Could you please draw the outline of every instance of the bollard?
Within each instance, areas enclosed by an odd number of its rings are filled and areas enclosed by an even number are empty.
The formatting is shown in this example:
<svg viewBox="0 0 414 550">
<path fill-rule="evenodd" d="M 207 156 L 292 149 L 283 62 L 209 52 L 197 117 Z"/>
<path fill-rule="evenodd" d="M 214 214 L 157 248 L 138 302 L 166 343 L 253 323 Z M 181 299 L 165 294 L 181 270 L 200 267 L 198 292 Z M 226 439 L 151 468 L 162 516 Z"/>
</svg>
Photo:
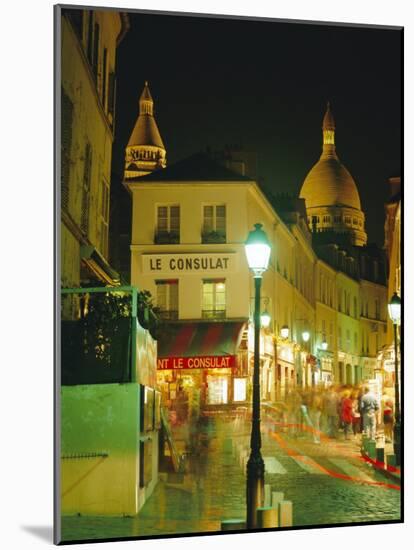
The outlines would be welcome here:
<svg viewBox="0 0 414 550">
<path fill-rule="evenodd" d="M 366 452 L 370 458 L 375 459 L 376 457 L 376 444 L 374 440 L 368 440 L 366 443 Z"/>
<path fill-rule="evenodd" d="M 362 434 L 361 444 L 362 448 L 362 449 L 366 454 L 367 452 L 367 442 L 370 441 L 368 437 L 364 434 Z"/>
<path fill-rule="evenodd" d="M 265 484 L 264 487 L 264 507 L 270 507 L 271 505 L 271 487 L 269 484 Z"/>
<path fill-rule="evenodd" d="M 386 462 L 385 461 L 385 451 L 384 447 L 377 447 L 376 450 L 376 461 L 382 463 Z"/>
<path fill-rule="evenodd" d="M 387 454 L 386 457 L 387 466 L 395 467 L 397 466 L 396 461 L 396 455 L 394 454 Z"/>
<path fill-rule="evenodd" d="M 290 501 L 282 501 L 279 505 L 279 523 L 280 527 L 289 527 L 293 525 L 293 509 L 292 502 Z"/>
<path fill-rule="evenodd" d="M 284 493 L 282 492 L 272 492 L 271 497 L 271 503 L 272 507 L 277 508 L 278 508 L 279 504 L 284 500 Z"/>
<path fill-rule="evenodd" d="M 274 508 L 264 506 L 266 507 L 261 507 L 257 509 L 257 528 L 274 528 L 279 526 L 278 517 L 278 510 Z"/>
<path fill-rule="evenodd" d="M 229 519 L 227 520 L 222 520 L 221 523 L 221 531 L 246 530 L 246 521 L 243 519 Z"/>
</svg>

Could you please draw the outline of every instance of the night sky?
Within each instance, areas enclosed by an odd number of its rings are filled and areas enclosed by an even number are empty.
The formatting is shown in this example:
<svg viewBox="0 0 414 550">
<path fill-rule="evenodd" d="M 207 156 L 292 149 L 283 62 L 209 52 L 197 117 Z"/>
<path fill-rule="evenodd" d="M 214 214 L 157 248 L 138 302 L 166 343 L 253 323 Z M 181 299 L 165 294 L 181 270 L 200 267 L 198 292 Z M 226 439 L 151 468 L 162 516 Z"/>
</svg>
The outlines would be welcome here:
<svg viewBox="0 0 414 550">
<path fill-rule="evenodd" d="M 383 243 L 384 203 L 388 197 L 387 178 L 401 173 L 401 31 L 393 29 L 357 28 L 303 24 L 159 15 L 129 14 L 131 27 L 117 50 L 117 125 L 113 156 L 115 173 L 122 174 L 124 150 L 138 114 L 138 100 L 147 79 L 155 104 L 155 115 L 167 152 L 167 163 L 171 164 L 209 146 L 213 150 L 221 150 L 227 145 L 239 145 L 258 154 L 258 174 L 264 184 L 275 193 L 298 195 L 305 176 L 318 159 L 321 151 L 321 126 L 327 100 L 330 101 L 336 124 L 336 145 L 339 158 L 356 180 L 365 214 L 369 242 Z"/>
</svg>

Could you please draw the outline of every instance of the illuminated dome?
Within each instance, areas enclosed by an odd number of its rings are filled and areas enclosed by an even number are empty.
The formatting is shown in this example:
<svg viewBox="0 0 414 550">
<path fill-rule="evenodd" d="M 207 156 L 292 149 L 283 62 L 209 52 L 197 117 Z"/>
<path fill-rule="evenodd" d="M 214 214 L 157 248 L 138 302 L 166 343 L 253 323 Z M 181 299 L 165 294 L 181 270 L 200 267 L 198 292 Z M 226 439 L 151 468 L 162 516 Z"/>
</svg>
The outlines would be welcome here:
<svg viewBox="0 0 414 550">
<path fill-rule="evenodd" d="M 124 178 L 127 179 L 144 176 L 158 169 L 166 167 L 166 152 L 154 115 L 154 103 L 149 88 L 147 80 L 139 100 L 139 115 L 128 142 L 125 154 L 125 165 Z"/>
<path fill-rule="evenodd" d="M 324 157 L 323 154 L 320 159 L 312 168 L 305 179 L 300 194 L 300 198 L 305 198 L 306 208 L 335 205 L 340 206 L 347 206 L 360 210 L 361 208 L 360 200 L 356 184 L 348 170 L 343 166 L 337 157 Z"/>
<path fill-rule="evenodd" d="M 355 181 L 349 172 L 340 161 L 337 155 L 335 145 L 335 124 L 332 112 L 328 103 L 322 126 L 323 134 L 323 147 L 320 159 L 312 168 L 305 179 L 300 192 L 300 196 L 305 202 L 310 229 L 315 232 L 328 231 L 350 234 L 355 245 L 365 245 L 367 240 L 364 227 L 365 217 L 362 211 L 358 190 Z"/>
</svg>

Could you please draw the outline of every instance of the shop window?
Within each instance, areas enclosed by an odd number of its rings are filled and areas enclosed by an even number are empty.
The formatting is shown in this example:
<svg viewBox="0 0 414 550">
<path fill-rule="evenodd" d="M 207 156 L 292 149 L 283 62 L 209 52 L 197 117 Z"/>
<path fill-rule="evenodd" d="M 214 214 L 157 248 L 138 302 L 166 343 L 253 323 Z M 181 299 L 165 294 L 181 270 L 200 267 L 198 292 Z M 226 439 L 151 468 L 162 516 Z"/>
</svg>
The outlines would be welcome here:
<svg viewBox="0 0 414 550">
<path fill-rule="evenodd" d="M 245 378 L 235 378 L 234 381 L 234 394 L 233 401 L 236 402 L 242 402 L 246 401 L 247 395 L 247 379 Z"/>
<path fill-rule="evenodd" d="M 228 403 L 228 376 L 213 376 L 209 375 L 207 378 L 207 404 L 211 405 L 226 404 Z"/>
<path fill-rule="evenodd" d="M 155 240 L 156 244 L 175 244 L 179 243 L 180 237 L 180 207 L 177 205 L 161 205 L 157 207 L 157 222 Z"/>
<path fill-rule="evenodd" d="M 203 227 L 202 242 L 205 243 L 217 242 L 222 243 L 226 242 L 226 205 L 205 205 L 203 208 Z"/>
<path fill-rule="evenodd" d="M 157 294 L 157 306 L 159 310 L 157 314 L 161 319 L 178 319 L 178 280 L 156 280 Z"/>
<path fill-rule="evenodd" d="M 202 299 L 202 318 L 225 318 L 226 312 L 226 285 L 224 279 L 209 279 L 203 280 Z"/>
</svg>

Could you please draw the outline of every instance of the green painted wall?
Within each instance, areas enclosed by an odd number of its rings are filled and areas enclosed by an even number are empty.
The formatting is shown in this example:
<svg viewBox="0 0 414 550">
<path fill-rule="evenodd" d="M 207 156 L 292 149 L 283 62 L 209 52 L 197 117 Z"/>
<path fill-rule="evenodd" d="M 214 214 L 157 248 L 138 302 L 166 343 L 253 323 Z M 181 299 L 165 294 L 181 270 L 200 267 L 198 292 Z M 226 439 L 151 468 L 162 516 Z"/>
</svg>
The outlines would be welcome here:
<svg viewBox="0 0 414 550">
<path fill-rule="evenodd" d="M 151 492 L 157 481 L 158 447 L 158 433 L 150 434 L 154 445 L 153 480 L 145 490 L 139 489 L 139 384 L 106 384 L 101 385 L 64 386 L 61 391 L 61 483 L 62 489 L 61 510 L 63 514 L 108 515 L 135 515 Z M 73 457 L 88 453 L 107 454 L 107 457 Z"/>
</svg>

